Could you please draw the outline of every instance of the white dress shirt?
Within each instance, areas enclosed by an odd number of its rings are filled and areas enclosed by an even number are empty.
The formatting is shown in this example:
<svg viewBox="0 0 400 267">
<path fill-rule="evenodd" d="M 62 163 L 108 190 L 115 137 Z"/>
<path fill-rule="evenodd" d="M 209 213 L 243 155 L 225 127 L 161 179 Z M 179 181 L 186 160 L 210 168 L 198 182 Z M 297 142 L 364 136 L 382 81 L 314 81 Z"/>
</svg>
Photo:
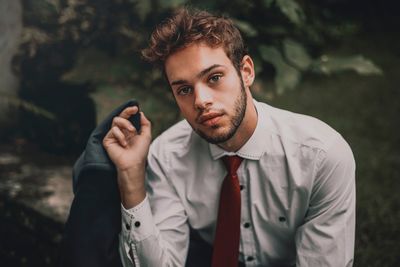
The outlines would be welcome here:
<svg viewBox="0 0 400 267">
<path fill-rule="evenodd" d="M 124 266 L 184 266 L 189 244 L 189 224 L 206 241 L 212 245 L 214 239 L 220 191 L 226 170 L 220 158 L 226 155 L 238 155 L 244 159 L 238 170 L 239 181 L 242 187 L 241 194 L 241 216 L 240 259 L 248 266 L 292 266 L 323 267 L 328 266 L 337 267 L 352 266 L 353 262 L 355 230 L 355 163 L 351 149 L 342 136 L 329 126 L 316 118 L 282 110 L 254 100 L 258 115 L 257 126 L 250 139 L 235 153 L 229 153 L 217 146 L 208 143 L 196 134 L 185 120 L 173 126 L 155 139 L 151 146 L 148 159 L 147 182 L 147 195 L 144 201 L 128 211 L 122 205 L 122 230 L 120 236 L 120 253 Z"/>
</svg>

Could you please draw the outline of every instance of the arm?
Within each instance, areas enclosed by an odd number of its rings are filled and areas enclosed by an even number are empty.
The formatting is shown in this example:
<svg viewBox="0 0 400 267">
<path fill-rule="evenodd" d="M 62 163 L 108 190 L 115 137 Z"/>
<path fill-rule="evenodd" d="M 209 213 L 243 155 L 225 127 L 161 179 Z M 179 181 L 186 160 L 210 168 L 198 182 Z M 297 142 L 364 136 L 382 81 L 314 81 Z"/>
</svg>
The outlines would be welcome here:
<svg viewBox="0 0 400 267">
<path fill-rule="evenodd" d="M 120 235 L 119 249 L 124 266 L 183 266 L 185 261 L 188 243 L 188 229 L 186 215 L 179 199 L 172 187 L 168 182 L 165 174 L 155 157 L 149 156 L 147 178 L 149 193 L 147 194 L 145 188 L 145 173 L 146 159 L 149 149 L 151 134 L 150 123 L 142 113 L 141 123 L 142 133 L 138 134 L 127 119 L 137 111 L 137 107 L 125 109 L 120 115 L 114 119 L 112 128 L 103 140 L 103 144 L 109 156 L 116 166 L 118 175 L 118 184 L 121 196 L 122 228 Z"/>
<path fill-rule="evenodd" d="M 323 266 L 342 267 L 352 266 L 353 262 L 355 230 L 355 163 L 351 149 L 340 136 L 331 146 L 327 151 L 320 153 L 316 168 L 316 174 L 308 211 L 305 218 L 305 222 L 302 226 L 298 228 L 296 235 L 296 245 L 297 253 L 296 266 L 319 267 Z"/>
<path fill-rule="evenodd" d="M 146 179 L 148 184 L 147 197 L 142 203 L 127 212 L 123 207 L 122 210 L 122 222 L 123 226 L 120 237 L 121 244 L 125 250 L 125 255 L 130 255 L 129 261 L 134 260 L 137 266 L 184 266 L 188 248 L 189 230 L 187 223 L 187 217 L 182 204 L 172 187 L 168 182 L 164 173 L 152 153 L 150 152 L 148 169 Z M 127 231 L 126 224 L 133 225 Z M 138 221 L 141 225 L 136 226 Z"/>
</svg>

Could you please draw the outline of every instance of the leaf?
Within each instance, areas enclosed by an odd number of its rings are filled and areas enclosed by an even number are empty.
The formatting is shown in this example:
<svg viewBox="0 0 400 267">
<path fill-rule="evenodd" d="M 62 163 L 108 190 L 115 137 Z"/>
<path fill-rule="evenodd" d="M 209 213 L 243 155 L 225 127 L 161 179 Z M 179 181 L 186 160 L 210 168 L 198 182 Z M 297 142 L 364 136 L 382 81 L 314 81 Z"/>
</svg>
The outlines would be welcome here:
<svg viewBox="0 0 400 267">
<path fill-rule="evenodd" d="M 249 37 L 254 37 L 258 35 L 258 33 L 256 29 L 249 23 L 245 21 L 236 19 L 234 19 L 234 22 L 235 24 L 239 29 L 241 31 L 246 35 Z"/>
<path fill-rule="evenodd" d="M 305 15 L 303 10 L 301 6 L 294 0 L 275 0 L 275 4 L 286 17 L 293 23 L 297 25 L 302 24 L 305 20 Z"/>
<path fill-rule="evenodd" d="M 264 5 L 267 7 L 271 7 L 271 6 L 274 2 L 274 0 L 263 0 Z"/>
<path fill-rule="evenodd" d="M 280 25 L 261 25 L 262 33 L 266 35 L 272 36 L 277 35 L 279 36 L 286 35 L 286 36 L 289 35 L 288 31 L 284 26 Z"/>
<path fill-rule="evenodd" d="M 254 64 L 255 74 L 257 75 L 263 71 L 262 60 L 259 56 L 254 55 L 253 57 L 252 55 L 252 57 Z"/>
<path fill-rule="evenodd" d="M 50 35 L 48 33 L 37 27 L 24 27 L 21 36 L 21 42 L 23 43 L 34 42 L 38 44 L 42 44 L 50 42 L 52 39 Z"/>
<path fill-rule="evenodd" d="M 356 71 L 359 75 L 382 75 L 383 71 L 376 65 L 370 60 L 361 55 L 358 55 L 346 57 L 330 57 L 326 55 L 322 55 L 318 60 L 313 63 L 312 70 L 318 73 L 330 74 L 344 71 L 348 70 L 352 70 Z"/>
<path fill-rule="evenodd" d="M 307 70 L 311 64 L 312 60 L 308 53 L 305 49 L 303 45 L 291 39 L 285 39 L 283 42 L 283 49 L 285 57 L 286 60 L 293 65 L 303 71 Z"/>
<path fill-rule="evenodd" d="M 175 8 L 186 3 L 187 0 L 163 0 L 159 1 L 160 6 L 165 9 L 170 8 Z M 148 1 L 146 0 L 141 0 L 144 1 Z M 150 0 L 149 2 L 151 2 Z"/>
<path fill-rule="evenodd" d="M 52 5 L 53 5 L 57 12 L 59 12 L 61 9 L 61 5 L 60 0 L 46 0 L 46 2 L 47 2 Z"/>
<path fill-rule="evenodd" d="M 260 45 L 259 50 L 261 56 L 263 60 L 268 62 L 272 64 L 275 68 L 276 72 L 275 81 L 276 89 L 278 94 L 282 94 L 286 90 L 295 88 L 298 84 L 300 80 L 301 75 L 300 71 L 286 63 L 281 53 L 277 48 L 272 46 Z"/>
<path fill-rule="evenodd" d="M 152 6 L 151 1 L 143 0 L 137 0 L 135 5 L 137 13 L 141 22 L 145 22 L 144 21 L 148 15 L 152 12 Z"/>
</svg>

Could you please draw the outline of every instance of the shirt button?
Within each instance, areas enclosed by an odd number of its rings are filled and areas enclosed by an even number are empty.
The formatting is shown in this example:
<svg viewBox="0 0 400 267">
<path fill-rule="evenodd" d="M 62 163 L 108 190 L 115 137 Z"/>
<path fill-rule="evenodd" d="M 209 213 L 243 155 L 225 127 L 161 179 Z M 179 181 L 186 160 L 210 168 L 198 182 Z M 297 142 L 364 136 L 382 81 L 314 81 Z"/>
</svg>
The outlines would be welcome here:
<svg viewBox="0 0 400 267">
<path fill-rule="evenodd" d="M 244 188 L 244 186 L 242 185 L 240 185 L 240 190 L 243 190 Z"/>
<path fill-rule="evenodd" d="M 246 259 L 246 261 L 253 261 L 254 259 L 254 257 L 252 256 L 248 256 Z"/>
<path fill-rule="evenodd" d="M 285 222 L 286 220 L 286 218 L 282 216 L 280 217 L 279 218 L 280 223 L 281 222 Z"/>
<path fill-rule="evenodd" d="M 142 224 L 138 221 L 137 221 L 134 223 L 135 227 L 138 227 Z"/>
<path fill-rule="evenodd" d="M 243 224 L 244 228 L 248 228 L 252 225 L 248 222 L 247 222 Z"/>
<path fill-rule="evenodd" d="M 125 225 L 125 226 L 127 230 L 130 230 L 131 227 L 130 226 L 127 222 Z"/>
</svg>

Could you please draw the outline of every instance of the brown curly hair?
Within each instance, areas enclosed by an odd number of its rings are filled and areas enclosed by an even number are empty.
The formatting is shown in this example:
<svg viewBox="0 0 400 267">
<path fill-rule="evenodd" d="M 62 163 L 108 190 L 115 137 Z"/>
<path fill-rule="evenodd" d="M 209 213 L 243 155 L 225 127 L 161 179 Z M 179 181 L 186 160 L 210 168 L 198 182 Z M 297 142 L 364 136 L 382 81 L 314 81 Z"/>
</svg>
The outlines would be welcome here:
<svg viewBox="0 0 400 267">
<path fill-rule="evenodd" d="M 142 50 L 142 56 L 149 62 L 154 64 L 159 67 L 164 68 L 164 64 L 167 57 L 178 50 L 186 47 L 194 43 L 204 42 L 211 47 L 223 47 L 228 57 L 231 61 L 238 72 L 240 71 L 241 62 L 243 58 L 247 53 L 247 49 L 244 44 L 242 37 L 239 31 L 234 25 L 233 21 L 226 17 L 213 15 L 205 11 L 201 11 L 196 9 L 184 8 L 180 8 L 169 18 L 162 23 L 158 25 L 151 35 L 148 47 Z"/>
</svg>

